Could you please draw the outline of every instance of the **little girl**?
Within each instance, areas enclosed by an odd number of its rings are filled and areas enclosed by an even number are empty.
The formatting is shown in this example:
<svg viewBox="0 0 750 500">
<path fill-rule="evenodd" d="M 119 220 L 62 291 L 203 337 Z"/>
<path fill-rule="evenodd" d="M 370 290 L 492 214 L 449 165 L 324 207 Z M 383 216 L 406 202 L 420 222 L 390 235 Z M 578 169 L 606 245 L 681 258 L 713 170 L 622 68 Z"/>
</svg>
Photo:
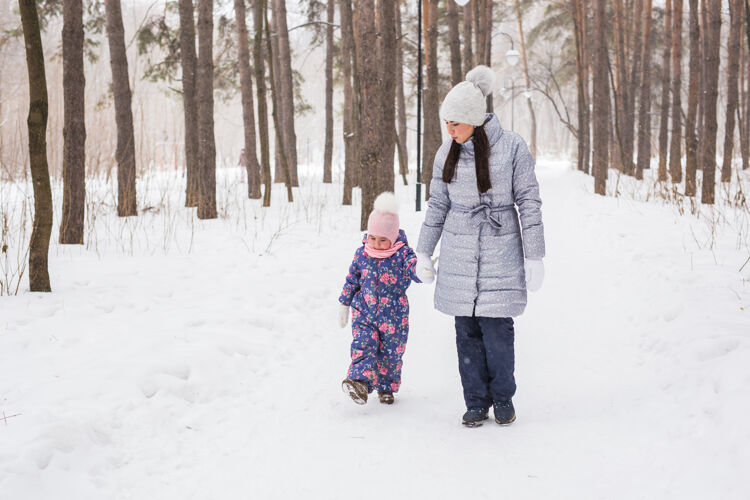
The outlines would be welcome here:
<svg viewBox="0 0 750 500">
<path fill-rule="evenodd" d="M 399 229 L 398 204 L 395 194 L 386 192 L 378 196 L 368 220 L 367 233 L 360 248 L 356 251 L 340 297 L 340 326 L 345 328 L 351 305 L 353 340 L 351 346 L 351 362 L 346 379 L 342 383 L 343 390 L 358 404 L 366 404 L 370 392 L 377 389 L 381 403 L 390 404 L 394 402 L 393 393 L 398 391 L 401 381 L 402 356 L 405 350 L 408 334 L 408 302 L 405 292 L 412 280 L 420 283 L 435 276 L 416 276 L 417 257 L 408 244 L 404 231 Z"/>
</svg>

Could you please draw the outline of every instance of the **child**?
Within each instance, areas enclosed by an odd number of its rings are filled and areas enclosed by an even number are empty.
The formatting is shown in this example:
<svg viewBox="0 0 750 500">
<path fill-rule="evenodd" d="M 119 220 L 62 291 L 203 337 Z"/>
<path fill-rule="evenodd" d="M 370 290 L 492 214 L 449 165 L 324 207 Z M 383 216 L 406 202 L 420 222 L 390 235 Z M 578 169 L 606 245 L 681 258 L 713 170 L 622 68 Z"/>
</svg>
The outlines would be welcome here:
<svg viewBox="0 0 750 500">
<path fill-rule="evenodd" d="M 380 402 L 386 404 L 394 404 L 393 393 L 398 391 L 401 381 L 402 358 L 408 337 L 408 302 L 405 292 L 412 280 L 420 283 L 430 277 L 415 275 L 417 256 L 408 245 L 404 231 L 399 229 L 398 204 L 395 194 L 386 192 L 379 195 L 374 202 L 374 209 L 369 216 L 367 232 L 362 247 L 357 249 L 340 297 L 340 326 L 345 328 L 351 305 L 353 340 L 351 346 L 351 362 L 346 379 L 342 383 L 343 390 L 358 404 L 366 404 L 370 392 L 377 389 Z"/>
</svg>

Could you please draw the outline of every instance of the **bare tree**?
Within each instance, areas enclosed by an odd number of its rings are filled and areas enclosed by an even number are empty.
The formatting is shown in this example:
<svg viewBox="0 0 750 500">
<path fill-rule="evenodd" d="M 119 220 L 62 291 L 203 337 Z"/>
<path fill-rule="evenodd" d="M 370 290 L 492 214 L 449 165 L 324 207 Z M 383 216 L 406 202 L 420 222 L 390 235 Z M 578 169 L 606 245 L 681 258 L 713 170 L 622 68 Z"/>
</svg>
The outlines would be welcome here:
<svg viewBox="0 0 750 500">
<path fill-rule="evenodd" d="M 254 68 L 256 80 L 256 86 L 258 113 L 258 129 L 260 141 L 261 159 L 261 181 L 264 185 L 263 206 L 268 207 L 271 202 L 271 173 L 270 168 L 269 145 L 268 115 L 266 97 L 266 82 L 263 43 L 264 22 L 266 9 L 265 0 L 253 0 L 254 34 Z"/>
<path fill-rule="evenodd" d="M 63 4 L 63 76 L 64 110 L 63 184 L 64 188 L 62 215 L 59 234 L 60 244 L 83 244 L 85 200 L 85 141 L 86 137 L 84 100 L 85 82 L 83 54 L 84 37 L 83 24 L 83 8 L 81 0 L 65 0 Z"/>
<path fill-rule="evenodd" d="M 352 85 L 352 60 L 354 56 L 354 42 L 353 38 L 351 0 L 339 0 L 342 38 L 341 60 L 344 98 L 343 111 L 343 136 L 345 151 L 345 165 L 343 199 L 342 205 L 352 205 L 352 189 L 356 182 L 358 166 L 357 138 L 355 134 L 354 123 L 354 114 L 356 99 Z"/>
<path fill-rule="evenodd" d="M 29 271 L 30 291 L 35 292 L 50 292 L 51 288 L 48 267 L 48 255 L 52 224 L 52 199 L 46 149 L 46 131 L 48 111 L 48 103 L 44 57 L 36 5 L 35 0 L 18 0 L 26 52 L 30 104 L 28 117 L 29 159 L 34 195 L 34 218 L 29 250 Z"/>
<path fill-rule="evenodd" d="M 214 129 L 213 69 L 213 0 L 198 0 L 198 47 L 197 72 L 197 100 L 199 140 L 199 198 L 197 216 L 201 219 L 212 219 L 217 217 L 216 198 L 216 161 Z"/>
<path fill-rule="evenodd" d="M 334 45 L 333 26 L 335 15 L 335 0 L 327 0 L 326 53 L 325 76 L 326 80 L 325 123 L 324 173 L 323 178 L 323 183 L 332 183 L 332 165 L 333 143 L 333 71 Z"/>
<path fill-rule="evenodd" d="M 652 56 L 651 46 L 652 0 L 644 0 L 644 7 L 643 14 L 644 18 L 642 48 L 642 53 L 641 57 L 642 65 L 639 109 L 638 142 L 638 151 L 635 175 L 637 179 L 643 179 L 643 170 L 649 168 L 651 153 L 651 124 L 650 120 L 651 96 L 651 72 L 650 72 Z"/>
<path fill-rule="evenodd" d="M 291 182 L 294 187 L 299 186 L 298 175 L 298 163 L 296 146 L 297 140 L 295 128 L 294 88 L 291 61 L 291 53 L 287 23 L 286 0 L 274 0 L 274 18 L 278 40 L 279 81 L 281 85 L 280 93 L 282 97 L 281 106 L 285 152 L 291 173 Z"/>
<path fill-rule="evenodd" d="M 396 0 L 396 7 L 397 50 L 396 75 L 397 122 L 397 140 L 399 163 L 399 173 L 403 179 L 404 185 L 407 185 L 408 163 L 407 135 L 406 116 L 406 104 L 404 88 L 403 66 L 403 45 L 401 27 L 401 20 L 400 1 Z"/>
<path fill-rule="evenodd" d="M 682 41 L 682 22 L 683 0 L 674 0 L 672 35 L 672 129 L 669 157 L 669 168 L 673 181 L 677 179 L 681 180 L 682 176 L 681 128 L 682 124 L 681 83 Z"/>
<path fill-rule="evenodd" d="M 472 2 L 463 6 L 463 75 L 464 75 L 470 71 L 474 66 L 474 59 L 472 47 L 472 43 L 473 7 Z M 463 80 L 463 76 L 462 76 L 461 80 Z"/>
<path fill-rule="evenodd" d="M 112 74 L 112 87 L 114 98 L 117 135 L 116 158 L 118 166 L 118 216 L 132 216 L 137 215 L 136 201 L 136 171 L 134 133 L 127 59 L 120 0 L 105 0 L 106 20 L 110 54 L 110 62 Z"/>
<path fill-rule="evenodd" d="M 196 79 L 197 75 L 197 59 L 195 41 L 194 5 L 192 0 L 179 0 L 180 36 L 180 52 L 182 71 L 184 122 L 185 161 L 186 165 L 186 199 L 185 206 L 190 207 L 197 207 L 199 196 L 199 171 L 197 101 Z"/>
<path fill-rule="evenodd" d="M 293 201 L 291 162 L 286 156 L 285 138 L 283 129 L 281 125 L 281 102 L 283 99 L 281 92 L 280 78 L 276 73 L 280 63 L 279 56 L 275 53 L 276 47 L 273 42 L 278 37 L 272 37 L 270 30 L 270 25 L 267 18 L 265 20 L 266 31 L 267 49 L 269 61 L 269 68 L 272 97 L 272 115 L 274 123 L 276 146 L 277 165 L 282 165 L 282 170 L 283 178 L 287 191 L 288 203 Z"/>
<path fill-rule="evenodd" d="M 521 56 L 525 81 L 527 90 L 531 88 L 531 83 L 528 66 L 526 48 L 520 4 L 520 0 L 515 0 L 515 8 L 521 48 Z M 529 147 L 532 157 L 536 158 L 536 118 L 533 106 L 530 97 L 526 98 L 531 125 Z M 488 53 L 490 49 L 488 46 Z"/>
<path fill-rule="evenodd" d="M 593 90 L 594 88 L 593 105 L 593 163 L 595 194 L 606 195 L 606 186 L 608 162 L 609 110 L 609 87 L 607 41 L 606 37 L 607 27 L 606 0 L 594 0 L 594 38 L 592 45 L 594 53 Z"/>
<path fill-rule="evenodd" d="M 696 192 L 696 178 L 698 147 L 696 131 L 697 113 L 699 102 L 701 54 L 700 43 L 700 29 L 698 5 L 698 0 L 689 0 L 689 25 L 690 47 L 688 98 L 687 112 L 685 126 L 686 152 L 685 185 L 685 195 L 694 196 Z M 681 182 L 681 171 L 671 172 L 673 184 Z"/>
<path fill-rule="evenodd" d="M 261 199 L 260 182 L 260 166 L 258 162 L 256 148 L 256 138 L 252 80 L 250 64 L 249 43 L 246 22 L 246 11 L 245 0 L 234 0 L 238 50 L 238 62 L 240 75 L 244 138 L 244 146 L 248 183 L 248 197 L 252 199 Z"/>
<path fill-rule="evenodd" d="M 730 14 L 730 25 L 728 59 L 727 94 L 726 117 L 723 162 L 721 174 L 721 182 L 727 182 L 731 180 L 736 112 L 738 108 L 738 82 L 740 47 L 742 24 L 742 0 L 729 0 Z"/>
<path fill-rule="evenodd" d="M 461 51 L 459 35 L 459 26 L 458 7 L 454 0 L 446 0 L 447 12 L 447 19 L 449 31 L 449 41 L 451 72 L 451 85 L 455 86 L 463 80 L 462 76 L 461 59 Z"/>
<path fill-rule="evenodd" d="M 572 14 L 574 25 L 576 48 L 577 97 L 578 125 L 577 137 L 578 141 L 578 156 L 577 161 L 578 169 L 586 173 L 590 173 L 589 161 L 590 157 L 590 139 L 589 102 L 587 91 L 589 82 L 588 73 L 588 61 L 586 21 L 587 17 L 587 3 L 582 0 L 571 0 Z"/>
<path fill-rule="evenodd" d="M 672 45 L 670 41 L 672 37 L 672 4 L 671 0 L 666 0 L 664 15 L 664 37 L 662 67 L 662 90 L 660 106 L 660 126 L 658 142 L 659 144 L 659 153 L 658 180 L 663 182 L 667 180 L 667 161 L 668 157 L 669 123 L 670 97 L 669 91 L 670 87 L 670 72 L 671 49 Z"/>
<path fill-rule="evenodd" d="M 361 216 L 361 230 L 366 230 L 368 217 L 372 209 L 374 200 L 378 193 L 378 189 L 382 184 L 382 166 L 380 138 L 378 132 L 378 126 L 381 122 L 380 103 L 382 98 L 379 65 L 380 61 L 376 51 L 370 49 L 377 46 L 377 33 L 375 23 L 375 13 L 374 0 L 358 0 L 356 23 L 355 30 L 357 34 L 356 53 L 360 73 L 361 97 L 362 140 L 360 146 L 360 158 L 363 174 L 360 181 L 362 195 Z"/>
<path fill-rule="evenodd" d="M 424 28 L 426 32 L 425 41 L 425 59 L 427 63 L 427 87 L 423 89 L 424 113 L 424 123 L 422 167 L 422 182 L 425 186 L 426 199 L 429 199 L 430 185 L 434 157 L 442 142 L 441 127 L 439 116 L 440 97 L 439 93 L 438 52 L 438 0 L 426 0 L 423 4 L 423 14 Z"/>
<path fill-rule="evenodd" d="M 720 58 L 721 6 L 721 0 L 705 0 L 708 8 L 707 12 L 706 41 L 706 52 L 704 56 L 704 62 L 706 85 L 705 90 L 704 133 L 702 141 L 704 145 L 702 161 L 703 179 L 701 202 L 705 204 L 713 204 L 715 195 L 716 148 L 717 130 L 717 112 L 718 82 Z"/>
</svg>

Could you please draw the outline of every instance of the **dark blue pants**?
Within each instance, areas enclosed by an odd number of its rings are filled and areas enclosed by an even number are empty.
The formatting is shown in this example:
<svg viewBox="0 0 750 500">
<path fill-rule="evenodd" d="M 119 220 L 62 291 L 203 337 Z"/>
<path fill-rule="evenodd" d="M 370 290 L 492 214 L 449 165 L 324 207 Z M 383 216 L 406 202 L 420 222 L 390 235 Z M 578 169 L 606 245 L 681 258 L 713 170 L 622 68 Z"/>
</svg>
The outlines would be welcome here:
<svg viewBox="0 0 750 500">
<path fill-rule="evenodd" d="M 516 390 L 514 375 L 514 323 L 512 318 L 466 317 L 455 317 L 456 337 L 460 373 L 466 406 L 488 408 L 495 402 L 511 400 Z"/>
</svg>

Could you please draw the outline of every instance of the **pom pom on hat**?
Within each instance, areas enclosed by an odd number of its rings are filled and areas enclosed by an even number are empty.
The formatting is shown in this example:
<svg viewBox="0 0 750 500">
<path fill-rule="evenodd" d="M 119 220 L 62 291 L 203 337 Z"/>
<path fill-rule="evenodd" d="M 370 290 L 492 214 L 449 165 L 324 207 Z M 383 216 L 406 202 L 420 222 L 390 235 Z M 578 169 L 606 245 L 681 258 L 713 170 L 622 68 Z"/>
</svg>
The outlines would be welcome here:
<svg viewBox="0 0 750 500">
<path fill-rule="evenodd" d="M 481 91 L 485 98 L 491 94 L 495 87 L 496 77 L 494 72 L 488 67 L 484 65 L 480 65 L 470 70 L 466 75 L 466 80 L 475 84 Z"/>
<path fill-rule="evenodd" d="M 440 115 L 442 120 L 470 124 L 476 126 L 480 126 L 484 123 L 486 110 L 486 98 L 493 92 L 496 78 L 494 73 L 488 66 L 480 65 L 467 72 L 466 80 L 453 87 L 446 96 L 441 106 Z"/>
<path fill-rule="evenodd" d="M 374 209 L 369 215 L 367 228 L 368 234 L 378 236 L 383 236 L 389 239 L 392 246 L 398 238 L 400 225 L 398 215 L 399 203 L 394 193 L 388 192 L 384 192 L 377 197 L 374 203 Z"/>
</svg>

